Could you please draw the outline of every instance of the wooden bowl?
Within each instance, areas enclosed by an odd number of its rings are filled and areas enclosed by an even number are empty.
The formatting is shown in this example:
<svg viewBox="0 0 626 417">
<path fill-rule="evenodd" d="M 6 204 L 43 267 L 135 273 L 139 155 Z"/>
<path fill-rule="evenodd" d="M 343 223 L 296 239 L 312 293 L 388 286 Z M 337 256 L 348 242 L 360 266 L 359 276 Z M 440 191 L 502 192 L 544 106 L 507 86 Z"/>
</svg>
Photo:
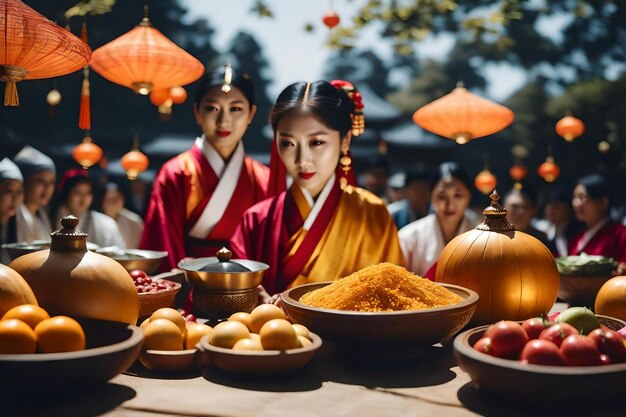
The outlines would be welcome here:
<svg viewBox="0 0 626 417">
<path fill-rule="evenodd" d="M 152 315 L 158 309 L 172 306 L 176 295 L 181 290 L 181 284 L 179 283 L 167 280 L 161 280 L 174 284 L 171 288 L 157 292 L 141 293 L 138 294 L 139 304 L 139 314 L 137 323 L 140 324 L 144 320 Z"/>
<path fill-rule="evenodd" d="M 147 368 L 152 371 L 170 373 L 187 371 L 193 369 L 198 369 L 208 365 L 208 357 L 205 352 L 199 349 L 187 349 L 189 350 L 174 351 L 152 350 L 141 350 L 139 357 L 140 362 Z"/>
<path fill-rule="evenodd" d="M 518 402 L 548 403 L 555 404 L 565 402 L 578 404 L 605 401 L 623 396 L 623 385 L 626 380 L 626 363 L 596 366 L 547 366 L 523 364 L 518 361 L 498 358 L 473 350 L 474 343 L 481 338 L 489 326 L 485 325 L 461 333 L 454 339 L 454 355 L 460 367 L 471 376 L 473 384 L 482 390 L 496 394 Z M 618 330 L 626 325 L 624 321 L 610 317 L 597 315 L 600 322 L 611 329 Z"/>
<path fill-rule="evenodd" d="M 231 349 L 222 348 L 211 345 L 208 341 L 208 337 L 203 337 L 199 343 L 199 347 L 207 352 L 211 363 L 220 369 L 231 372 L 246 374 L 267 374 L 267 375 L 291 372 L 300 369 L 310 362 L 315 354 L 322 344 L 321 338 L 316 334 L 309 332 L 312 340 L 312 345 L 307 347 L 287 350 L 247 351 L 235 351 Z"/>
<path fill-rule="evenodd" d="M 479 298 L 477 293 L 467 288 L 450 284 L 438 284 L 462 297 L 463 301 L 449 306 L 420 310 L 411 310 L 388 312 L 364 312 L 333 310 L 313 307 L 300 303 L 299 300 L 304 294 L 330 284 L 331 282 L 307 284 L 292 288 L 281 294 L 282 307 L 293 322 L 302 324 L 322 337 L 342 344 L 372 347 L 408 348 L 429 346 L 433 344 L 446 341 L 463 328 L 470 320 L 474 312 Z"/>
<path fill-rule="evenodd" d="M 87 344 L 87 350 L 73 352 L 0 355 L 0 381 L 9 382 L 11 386 L 25 387 L 34 390 L 44 389 L 48 386 L 53 386 L 61 382 L 68 385 L 90 385 L 100 383 L 104 383 L 129 368 L 137 358 L 143 341 L 143 331 L 136 326 L 118 322 L 79 318 L 77 319 L 85 331 Z"/>
<path fill-rule="evenodd" d="M 558 298 L 571 304 L 585 306 L 593 308 L 596 295 L 604 283 L 611 278 L 610 273 L 599 275 L 571 275 L 560 273 L 560 285 L 558 294 Z"/>
</svg>

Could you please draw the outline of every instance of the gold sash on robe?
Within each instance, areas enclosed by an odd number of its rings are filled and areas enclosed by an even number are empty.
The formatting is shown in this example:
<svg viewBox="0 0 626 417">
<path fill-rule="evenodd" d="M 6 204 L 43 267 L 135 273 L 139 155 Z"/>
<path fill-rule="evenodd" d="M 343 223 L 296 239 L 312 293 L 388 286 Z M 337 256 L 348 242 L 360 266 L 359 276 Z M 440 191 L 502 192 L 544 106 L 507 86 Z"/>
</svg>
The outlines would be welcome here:
<svg viewBox="0 0 626 417">
<path fill-rule="evenodd" d="M 397 229 L 383 202 L 375 195 L 363 189 L 357 187 L 347 186 L 342 192 L 336 211 L 316 248 L 300 274 L 290 285 L 290 287 L 301 285 L 310 282 L 320 282 L 334 280 L 348 275 L 365 267 L 382 262 L 390 262 L 402 266 L 406 265 L 400 246 L 397 233 Z M 291 238 L 297 239 L 290 252 L 290 256 L 294 254 L 306 232 L 302 229 Z"/>
</svg>

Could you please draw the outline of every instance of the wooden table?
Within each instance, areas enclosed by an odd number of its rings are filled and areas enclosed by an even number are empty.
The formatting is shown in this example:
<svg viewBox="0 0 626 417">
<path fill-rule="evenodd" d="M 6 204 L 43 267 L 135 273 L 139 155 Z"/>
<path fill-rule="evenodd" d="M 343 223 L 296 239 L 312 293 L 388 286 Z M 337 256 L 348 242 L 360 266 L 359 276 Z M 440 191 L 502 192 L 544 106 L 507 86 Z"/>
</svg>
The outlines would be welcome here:
<svg viewBox="0 0 626 417">
<path fill-rule="evenodd" d="M 503 400 L 481 392 L 470 384 L 469 376 L 457 367 L 453 357 L 451 345 L 431 347 L 417 358 L 375 362 L 350 362 L 337 353 L 330 344 L 326 344 L 307 367 L 294 374 L 268 377 L 245 377 L 232 375 L 210 366 L 204 370 L 181 375 L 165 376 L 151 373 L 138 364 L 103 386 L 83 392 L 68 390 L 52 395 L 45 389 L 37 389 L 18 397 L 0 395 L 0 416 L 20 416 L 37 415 L 70 417 L 75 416 L 212 416 L 244 417 L 255 416 L 271 417 L 280 416 L 294 417 L 331 416 L 359 417 L 366 416 L 438 416 L 445 417 L 481 415 L 490 416 L 626 416 L 626 406 L 622 404 L 596 404 L 590 409 L 581 408 L 576 404 L 555 404 L 556 409 L 538 408 Z"/>
</svg>

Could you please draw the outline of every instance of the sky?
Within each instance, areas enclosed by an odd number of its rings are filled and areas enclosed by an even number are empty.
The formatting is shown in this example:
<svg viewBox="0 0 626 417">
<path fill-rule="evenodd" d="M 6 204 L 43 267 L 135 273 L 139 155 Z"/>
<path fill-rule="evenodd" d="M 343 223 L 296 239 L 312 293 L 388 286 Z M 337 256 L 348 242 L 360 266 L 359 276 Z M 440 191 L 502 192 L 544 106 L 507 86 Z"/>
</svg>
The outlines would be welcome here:
<svg viewBox="0 0 626 417">
<path fill-rule="evenodd" d="M 324 71 L 324 65 L 332 51 L 325 43 L 330 30 L 321 23 L 322 17 L 332 7 L 344 21 L 349 21 L 356 13 L 365 0 L 266 0 L 274 14 L 274 18 L 261 18 L 250 10 L 254 4 L 254 0 L 181 0 L 182 5 L 190 9 L 186 17 L 191 20 L 202 17 L 207 18 L 216 31 L 213 42 L 218 50 L 223 51 L 227 49 L 232 39 L 238 31 L 246 31 L 252 34 L 262 47 L 267 60 L 270 64 L 274 84 L 269 87 L 270 97 L 274 97 L 286 86 L 297 81 L 322 79 Z M 490 98 L 500 101 L 504 100 L 524 83 L 525 77 L 524 73 L 506 64 L 490 64 L 483 69 L 490 82 L 485 94 Z M 442 60 L 453 45 L 453 40 L 450 36 L 429 37 L 417 46 L 418 56 L 423 60 L 428 58 Z M 371 26 L 364 31 L 356 44 L 357 48 L 373 49 L 382 59 L 389 59 L 391 55 L 390 43 L 378 35 L 379 27 Z M 308 23 L 315 24 L 315 31 L 311 33 L 304 32 L 304 26 Z"/>
</svg>

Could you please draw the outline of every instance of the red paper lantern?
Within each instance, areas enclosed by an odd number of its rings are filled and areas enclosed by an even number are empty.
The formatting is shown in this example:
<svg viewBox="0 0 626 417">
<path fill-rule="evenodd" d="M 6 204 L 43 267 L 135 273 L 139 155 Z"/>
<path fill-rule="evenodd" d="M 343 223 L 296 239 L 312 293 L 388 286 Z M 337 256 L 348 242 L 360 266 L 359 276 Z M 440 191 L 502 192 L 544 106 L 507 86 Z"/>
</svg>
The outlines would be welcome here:
<svg viewBox="0 0 626 417">
<path fill-rule="evenodd" d="M 555 129 L 558 135 L 564 138 L 566 141 L 571 142 L 576 138 L 583 134 L 585 130 L 585 126 L 583 122 L 579 119 L 570 115 L 568 115 L 559 120 L 556 124 Z"/>
<path fill-rule="evenodd" d="M 547 182 L 550 183 L 555 181 L 559 177 L 560 173 L 560 169 L 556 163 L 555 164 L 553 156 L 548 156 L 545 161 L 545 162 L 540 165 L 537 170 L 537 174 Z"/>
<path fill-rule="evenodd" d="M 460 85 L 450 93 L 418 109 L 413 116 L 414 123 L 431 132 L 454 140 L 460 144 L 465 144 L 471 140 L 498 132 L 511 124 L 514 119 L 514 113 L 506 107 L 473 94 Z"/>
<path fill-rule="evenodd" d="M 183 87 L 177 86 L 170 89 L 170 97 L 172 100 L 173 104 L 177 104 L 175 105 L 181 104 L 185 102 L 188 96 L 186 91 Z"/>
<path fill-rule="evenodd" d="M 144 154 L 137 148 L 135 148 L 129 152 L 124 155 L 121 159 L 121 165 L 126 172 L 128 179 L 135 180 L 139 174 L 147 169 L 149 165 L 149 161 L 148 157 Z"/>
<path fill-rule="evenodd" d="M 476 177 L 474 183 L 476 188 L 482 193 L 486 195 L 490 194 L 494 191 L 497 184 L 497 178 L 488 169 L 483 169 Z"/>
<path fill-rule="evenodd" d="M 509 173 L 511 178 L 515 181 L 519 182 L 523 180 L 527 175 L 528 174 L 528 170 L 525 166 L 519 165 L 515 165 L 510 168 Z"/>
<path fill-rule="evenodd" d="M 329 11 L 324 14 L 322 21 L 330 30 L 336 26 L 340 23 L 340 18 L 335 11 Z"/>
<path fill-rule="evenodd" d="M 102 158 L 103 154 L 103 150 L 97 145 L 92 142 L 92 138 L 88 136 L 85 136 L 81 144 L 75 147 L 72 152 L 72 156 L 75 161 L 84 168 L 86 169 L 94 165 L 99 162 Z"/>
</svg>

